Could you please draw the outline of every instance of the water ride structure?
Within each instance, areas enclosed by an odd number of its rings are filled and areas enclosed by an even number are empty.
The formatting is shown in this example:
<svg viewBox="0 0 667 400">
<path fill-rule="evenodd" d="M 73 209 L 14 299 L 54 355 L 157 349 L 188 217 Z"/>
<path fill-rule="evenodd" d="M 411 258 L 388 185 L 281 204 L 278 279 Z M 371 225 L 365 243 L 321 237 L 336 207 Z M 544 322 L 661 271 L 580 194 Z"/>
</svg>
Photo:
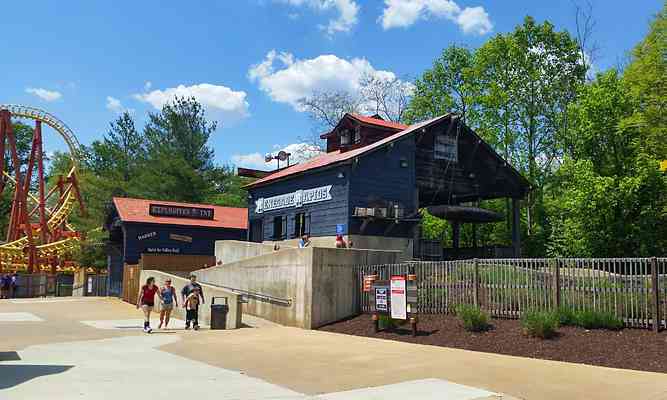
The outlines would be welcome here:
<svg viewBox="0 0 667 400">
<path fill-rule="evenodd" d="M 4 104 L 0 104 L 0 196 L 11 195 L 11 209 L 6 231 L 6 242 L 0 242 L 0 272 L 24 271 L 30 274 L 48 271 L 54 274 L 66 266 L 73 264 L 70 258 L 80 243 L 82 236 L 68 221 L 70 215 L 78 203 L 81 213 L 86 213 L 76 174 L 79 163 L 81 147 L 71 129 L 59 119 L 45 111 L 28 106 Z M 48 188 L 45 177 L 42 132 L 42 124 L 49 126 L 63 138 L 68 147 L 72 167 L 65 176 L 51 177 Z M 21 160 L 21 155 L 17 147 L 17 140 L 12 123 L 12 119 L 18 119 L 35 121 L 30 151 L 26 160 Z"/>
</svg>

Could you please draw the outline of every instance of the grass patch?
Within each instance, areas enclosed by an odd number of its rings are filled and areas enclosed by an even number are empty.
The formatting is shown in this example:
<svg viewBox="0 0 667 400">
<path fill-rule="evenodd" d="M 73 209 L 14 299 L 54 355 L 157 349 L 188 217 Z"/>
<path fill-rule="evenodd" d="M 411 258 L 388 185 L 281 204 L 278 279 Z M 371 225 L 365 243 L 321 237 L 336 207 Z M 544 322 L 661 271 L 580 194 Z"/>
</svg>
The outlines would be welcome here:
<svg viewBox="0 0 667 400">
<path fill-rule="evenodd" d="M 536 337 L 543 339 L 548 339 L 552 338 L 556 335 L 560 318 L 558 312 L 536 311 L 531 311 L 524 314 L 521 320 L 521 323 L 525 334 L 529 336 Z"/>
<path fill-rule="evenodd" d="M 461 304 L 456 307 L 456 315 L 463 323 L 465 330 L 473 332 L 479 332 L 486 331 L 490 329 L 489 319 L 488 315 L 477 307 L 471 305 Z"/>
</svg>

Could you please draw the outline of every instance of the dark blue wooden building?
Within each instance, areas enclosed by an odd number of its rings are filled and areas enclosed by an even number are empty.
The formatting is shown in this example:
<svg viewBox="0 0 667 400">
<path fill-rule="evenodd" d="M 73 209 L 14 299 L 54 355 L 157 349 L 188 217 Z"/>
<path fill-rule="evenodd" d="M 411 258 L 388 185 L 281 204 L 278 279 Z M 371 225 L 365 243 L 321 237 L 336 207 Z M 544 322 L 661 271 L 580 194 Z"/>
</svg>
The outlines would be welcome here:
<svg viewBox="0 0 667 400">
<path fill-rule="evenodd" d="M 106 218 L 104 227 L 109 233 L 110 242 L 108 247 L 109 289 L 113 295 L 120 295 L 124 264 L 137 264 L 142 253 L 184 255 L 204 255 L 215 256 L 215 240 L 247 240 L 247 209 L 209 205 L 170 202 L 140 199 L 115 197 Z"/>
<path fill-rule="evenodd" d="M 526 195 L 531 186 L 524 178 L 453 113 L 410 126 L 382 120 L 379 116 L 369 117 L 347 113 L 332 131 L 321 136 L 327 141 L 327 152 L 307 162 L 269 173 L 247 186 L 249 193 L 249 241 L 286 241 L 308 233 L 312 238 L 329 237 L 342 234 L 354 239 L 356 247 L 377 248 L 393 248 L 403 239 L 413 250 L 418 237 L 419 209 L 424 208 L 453 222 L 456 247 L 461 223 L 476 223 L 496 221 L 504 216 L 475 207 L 476 202 L 486 199 L 509 198 L 514 199 L 513 236 L 515 252 L 519 252 L 518 201 Z"/>
</svg>

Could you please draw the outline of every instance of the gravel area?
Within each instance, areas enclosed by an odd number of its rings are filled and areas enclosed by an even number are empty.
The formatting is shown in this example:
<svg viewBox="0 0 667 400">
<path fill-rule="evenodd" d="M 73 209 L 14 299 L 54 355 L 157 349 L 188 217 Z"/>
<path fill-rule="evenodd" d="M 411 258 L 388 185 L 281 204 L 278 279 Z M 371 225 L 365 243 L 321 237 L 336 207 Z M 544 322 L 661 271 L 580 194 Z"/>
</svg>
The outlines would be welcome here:
<svg viewBox="0 0 667 400">
<path fill-rule="evenodd" d="M 482 333 L 472 333 L 465 330 L 460 321 L 453 316 L 443 315 L 423 315 L 419 317 L 418 336 L 412 338 L 409 324 L 390 330 L 374 333 L 370 315 L 361 315 L 320 328 L 324 331 L 439 346 L 526 357 L 570 362 L 618 368 L 667 373 L 667 331 L 656 334 L 649 330 L 625 329 L 619 331 L 593 330 L 571 327 L 560 327 L 558 336 L 554 339 L 544 340 L 528 337 L 523 334 L 519 320 L 491 320 L 492 330 Z"/>
</svg>

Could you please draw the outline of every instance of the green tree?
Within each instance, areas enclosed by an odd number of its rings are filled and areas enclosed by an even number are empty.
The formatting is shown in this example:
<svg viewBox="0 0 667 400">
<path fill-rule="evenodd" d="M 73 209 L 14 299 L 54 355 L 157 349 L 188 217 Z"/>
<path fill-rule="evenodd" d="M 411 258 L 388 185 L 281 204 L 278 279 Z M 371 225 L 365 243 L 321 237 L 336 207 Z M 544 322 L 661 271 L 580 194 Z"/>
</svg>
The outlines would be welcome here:
<svg viewBox="0 0 667 400">
<path fill-rule="evenodd" d="M 667 175 L 658 169 L 658 161 L 665 158 L 665 62 L 665 8 L 657 16 L 646 38 L 635 48 L 631 62 L 621 76 L 617 71 L 611 70 L 598 75 L 594 81 L 582 88 L 575 104 L 571 107 L 572 135 L 570 139 L 573 158 L 567 157 L 548 186 L 547 208 L 550 226 L 548 252 L 552 255 L 579 256 L 653 256 L 667 254 Z"/>
<path fill-rule="evenodd" d="M 463 121 L 470 125 L 475 125 L 476 118 L 478 87 L 477 76 L 474 70 L 474 54 L 467 48 L 453 45 L 445 49 L 439 58 L 435 60 L 432 68 L 425 71 L 420 78 L 415 81 L 414 96 L 406 113 L 406 118 L 410 123 L 431 118 L 451 112 L 455 112 L 461 115 Z"/>
<path fill-rule="evenodd" d="M 248 194 L 247 190 L 243 189 L 243 186 L 250 183 L 253 179 L 241 177 L 235 174 L 233 167 L 229 166 L 217 167 L 208 174 L 208 178 L 215 184 L 215 190 L 206 201 L 207 203 L 224 206 L 235 207 L 247 207 L 248 204 L 247 199 Z"/>
<path fill-rule="evenodd" d="M 213 169 L 214 150 L 207 145 L 211 135 L 217 128 L 217 122 L 206 120 L 204 107 L 193 98 L 176 98 L 173 102 L 165 104 L 160 113 L 149 113 L 149 121 L 143 131 L 148 141 L 148 147 L 149 157 L 164 156 L 175 156 L 181 158 L 192 169 L 198 172 L 204 172 Z"/>
<path fill-rule="evenodd" d="M 624 71 L 623 78 L 627 85 L 629 94 L 633 102 L 634 109 L 632 115 L 622 122 L 624 127 L 634 127 L 640 133 L 637 145 L 641 147 L 643 151 L 659 159 L 667 159 L 667 15 L 667 2 L 652 22 L 647 36 L 636 46 L 632 52 L 631 62 Z"/>
<path fill-rule="evenodd" d="M 208 180 L 208 175 L 214 171 L 213 157 L 214 153 L 208 144 L 208 140 L 217 127 L 217 123 L 206 119 L 204 108 L 193 98 L 176 98 L 173 102 L 165 105 L 159 113 L 149 114 L 149 121 L 144 130 L 144 134 L 147 139 L 146 160 L 138 177 L 143 188 L 142 195 L 151 198 L 178 201 L 203 202 L 216 191 L 214 182 Z"/>
</svg>

